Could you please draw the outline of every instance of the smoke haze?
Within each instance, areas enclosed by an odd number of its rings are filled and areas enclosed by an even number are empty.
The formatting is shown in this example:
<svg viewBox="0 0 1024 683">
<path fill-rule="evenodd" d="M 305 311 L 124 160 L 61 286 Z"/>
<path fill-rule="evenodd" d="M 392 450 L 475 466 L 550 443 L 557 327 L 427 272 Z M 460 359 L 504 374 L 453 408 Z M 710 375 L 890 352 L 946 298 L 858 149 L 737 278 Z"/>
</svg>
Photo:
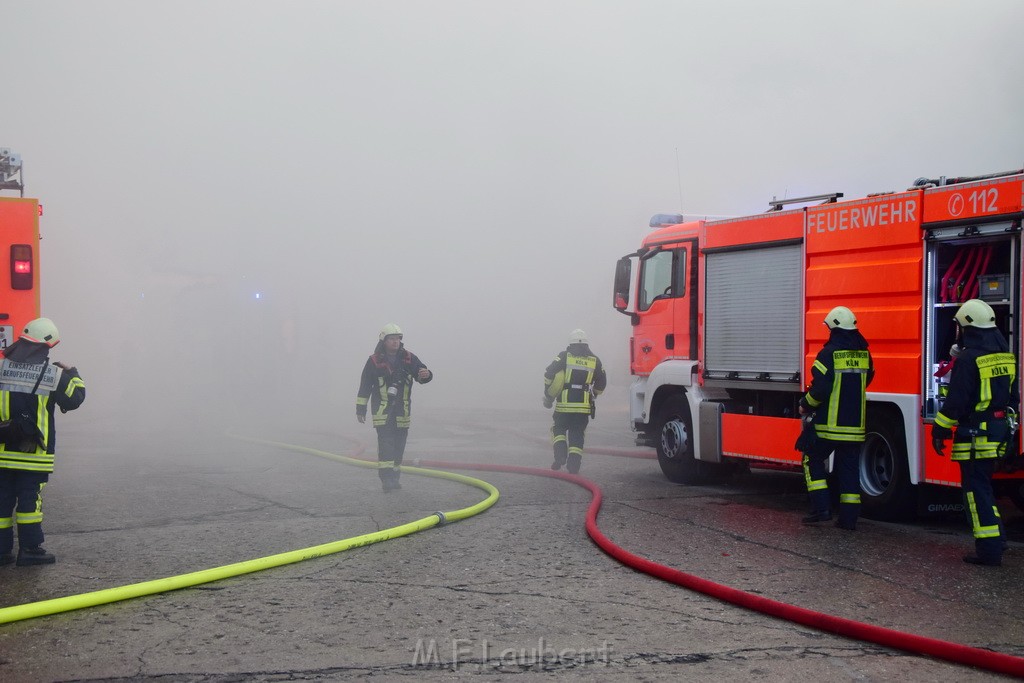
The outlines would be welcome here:
<svg viewBox="0 0 1024 683">
<path fill-rule="evenodd" d="M 403 326 L 406 345 L 435 371 L 436 381 L 413 392 L 417 407 L 540 407 L 541 373 L 575 327 L 584 328 L 610 372 L 606 401 L 626 401 L 629 321 L 610 307 L 614 260 L 636 249 L 654 212 L 737 215 L 764 211 L 769 199 L 842 191 L 848 198 L 907 187 L 919 176 L 984 174 L 1023 166 L 1024 67 L 1018 55 L 1024 5 L 1015 0 L 966 5 L 959 2 L 515 2 L 118 2 L 5 2 L 0 7 L 6 58 L 0 140 L 24 158 L 26 194 L 41 200 L 43 314 L 56 320 L 64 339 L 53 358 L 78 364 L 90 391 L 89 420 L 138 418 L 155 424 L 209 418 L 215 425 L 283 413 L 325 423 L 352 419 L 360 369 L 387 321 Z"/>
</svg>

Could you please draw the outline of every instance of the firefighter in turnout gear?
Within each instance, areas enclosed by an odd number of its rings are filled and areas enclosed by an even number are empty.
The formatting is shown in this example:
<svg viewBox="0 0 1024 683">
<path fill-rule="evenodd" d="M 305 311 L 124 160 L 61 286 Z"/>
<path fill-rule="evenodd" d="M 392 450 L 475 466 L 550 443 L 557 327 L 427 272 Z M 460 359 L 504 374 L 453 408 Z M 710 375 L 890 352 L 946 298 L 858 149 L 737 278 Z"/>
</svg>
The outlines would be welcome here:
<svg viewBox="0 0 1024 683">
<path fill-rule="evenodd" d="M 41 492 L 54 468 L 55 441 L 54 412 L 58 406 L 63 413 L 78 408 L 85 399 L 85 386 L 76 368 L 49 361 L 49 350 L 60 341 L 59 333 L 52 321 L 46 318 L 38 318 L 29 322 L 16 342 L 3 351 L 4 358 L 0 366 L 0 441 L 0 565 L 15 562 L 19 566 L 55 563 L 55 557 L 43 548 Z M 15 525 L 17 529 L 19 548 L 16 560 L 13 554 Z"/>
<path fill-rule="evenodd" d="M 989 304 L 974 298 L 961 305 L 954 317 L 958 327 L 958 353 L 951 372 L 948 394 L 936 416 L 932 431 L 933 448 L 941 456 L 945 456 L 945 441 L 953 437 L 952 458 L 960 467 L 965 507 L 975 539 L 975 553 L 963 557 L 966 563 L 1000 567 L 1005 539 L 991 481 L 997 459 L 1003 455 L 1013 435 L 1009 419 L 1017 412 L 1019 400 L 1016 357 L 1010 350 L 1006 339 L 996 326 L 995 314 Z"/>
<path fill-rule="evenodd" d="M 839 491 L 839 511 L 835 526 L 848 530 L 855 530 L 860 508 L 859 453 L 865 439 L 866 423 L 866 389 L 874 375 L 873 362 L 865 339 L 858 329 L 854 313 L 846 306 L 837 306 L 828 313 L 823 321 L 830 331 L 829 338 L 817 355 L 811 369 L 812 382 L 799 404 L 800 415 L 813 415 L 809 420 L 814 429 L 812 443 L 803 447 L 803 466 L 812 512 L 801 520 L 806 524 L 832 520 L 831 503 L 826 479 L 828 456 L 834 452 Z"/>
<path fill-rule="evenodd" d="M 416 355 L 406 350 L 402 342 L 403 333 L 395 323 L 389 323 L 380 331 L 378 343 L 373 354 L 368 359 L 363 369 L 356 401 L 356 415 L 360 423 L 365 423 L 368 404 L 372 415 L 372 423 L 377 432 L 378 446 L 379 475 L 385 492 L 401 488 L 399 481 L 400 467 L 403 459 L 411 417 L 411 392 L 413 382 L 424 384 L 432 380 L 433 374 Z"/>
<path fill-rule="evenodd" d="M 570 333 L 568 347 L 559 353 L 544 372 L 544 408 L 554 407 L 551 433 L 554 456 L 552 470 L 558 470 L 565 465 L 570 473 L 578 473 L 582 458 L 585 432 L 589 419 L 595 415 L 595 397 L 604 391 L 607 381 L 605 371 L 599 358 L 591 352 L 585 332 L 577 328 Z"/>
</svg>

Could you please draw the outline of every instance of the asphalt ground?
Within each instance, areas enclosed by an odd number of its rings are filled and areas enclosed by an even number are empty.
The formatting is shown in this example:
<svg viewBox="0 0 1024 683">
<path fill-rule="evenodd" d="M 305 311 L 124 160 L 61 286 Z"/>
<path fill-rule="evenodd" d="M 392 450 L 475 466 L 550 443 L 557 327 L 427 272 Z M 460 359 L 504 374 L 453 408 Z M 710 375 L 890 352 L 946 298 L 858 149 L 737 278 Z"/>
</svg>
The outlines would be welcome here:
<svg viewBox="0 0 1024 683">
<path fill-rule="evenodd" d="M 521 474 L 460 471 L 491 483 L 502 492 L 498 503 L 478 516 L 392 540 L 201 586 L 0 625 L 0 681 L 208 681 L 375 680 L 586 680 L 590 681 L 749 680 L 961 681 L 1001 679 L 995 674 L 825 633 L 741 608 L 628 569 L 600 551 L 584 532 L 589 491 L 565 481 Z M 0 567 L 0 607 L 94 591 L 201 570 L 366 534 L 479 502 L 487 494 L 464 484 L 403 474 L 403 490 L 383 494 L 376 472 L 280 447 L 231 438 L 223 432 L 135 431 L 68 419 L 61 427 L 57 471 L 44 494 L 46 545 L 59 559 L 52 567 Z M 1024 565 L 1024 519 L 1007 501 L 1002 513 L 1013 538 L 1002 568 L 975 567 L 960 561 L 973 544 L 964 520 L 956 517 L 901 524 L 861 520 L 857 533 L 799 524 L 807 502 L 800 475 L 759 471 L 719 486 L 687 487 L 667 483 L 655 461 L 588 453 L 581 474 L 600 485 L 605 497 L 598 524 L 614 542 L 653 561 L 767 598 L 920 635 L 1024 657 L 1024 619 L 1019 608 Z M 421 409 L 415 416 L 405 458 L 549 468 L 548 413 L 537 411 L 455 412 Z M 375 455 L 375 432 L 347 415 L 335 425 L 284 429 L 268 423 L 235 430 L 247 437 L 274 440 L 344 455 Z M 588 447 L 634 450 L 624 410 L 603 409 L 588 430 Z"/>
</svg>

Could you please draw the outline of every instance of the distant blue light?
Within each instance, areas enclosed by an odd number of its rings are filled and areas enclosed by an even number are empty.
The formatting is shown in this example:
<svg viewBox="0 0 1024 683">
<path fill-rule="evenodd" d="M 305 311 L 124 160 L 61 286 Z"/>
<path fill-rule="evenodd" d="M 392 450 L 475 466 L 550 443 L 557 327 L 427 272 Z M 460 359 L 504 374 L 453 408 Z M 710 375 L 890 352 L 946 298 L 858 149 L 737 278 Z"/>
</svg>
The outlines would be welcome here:
<svg viewBox="0 0 1024 683">
<path fill-rule="evenodd" d="M 262 298 L 262 294 L 260 292 L 256 292 L 255 295 L 255 299 L 259 300 L 260 299 Z"/>
</svg>

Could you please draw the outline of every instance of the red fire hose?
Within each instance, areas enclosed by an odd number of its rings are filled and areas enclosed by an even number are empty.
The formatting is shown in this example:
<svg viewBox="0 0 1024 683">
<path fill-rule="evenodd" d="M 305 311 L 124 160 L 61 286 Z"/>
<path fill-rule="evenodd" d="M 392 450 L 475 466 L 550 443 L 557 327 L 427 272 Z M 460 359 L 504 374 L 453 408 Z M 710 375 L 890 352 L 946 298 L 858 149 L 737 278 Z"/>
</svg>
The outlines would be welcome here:
<svg viewBox="0 0 1024 683">
<path fill-rule="evenodd" d="M 557 478 L 572 482 L 590 491 L 592 496 L 586 518 L 586 531 L 599 548 L 618 561 L 640 572 L 745 608 L 842 636 L 1008 675 L 1024 678 L 1024 658 L 881 627 L 799 607 L 752 594 L 659 564 L 625 550 L 607 538 L 597 526 L 597 517 L 603 498 L 601 490 L 595 483 L 578 475 L 527 467 L 419 460 L 412 462 L 417 466 L 517 473 Z M 597 453 L 603 449 L 589 449 Z"/>
</svg>

